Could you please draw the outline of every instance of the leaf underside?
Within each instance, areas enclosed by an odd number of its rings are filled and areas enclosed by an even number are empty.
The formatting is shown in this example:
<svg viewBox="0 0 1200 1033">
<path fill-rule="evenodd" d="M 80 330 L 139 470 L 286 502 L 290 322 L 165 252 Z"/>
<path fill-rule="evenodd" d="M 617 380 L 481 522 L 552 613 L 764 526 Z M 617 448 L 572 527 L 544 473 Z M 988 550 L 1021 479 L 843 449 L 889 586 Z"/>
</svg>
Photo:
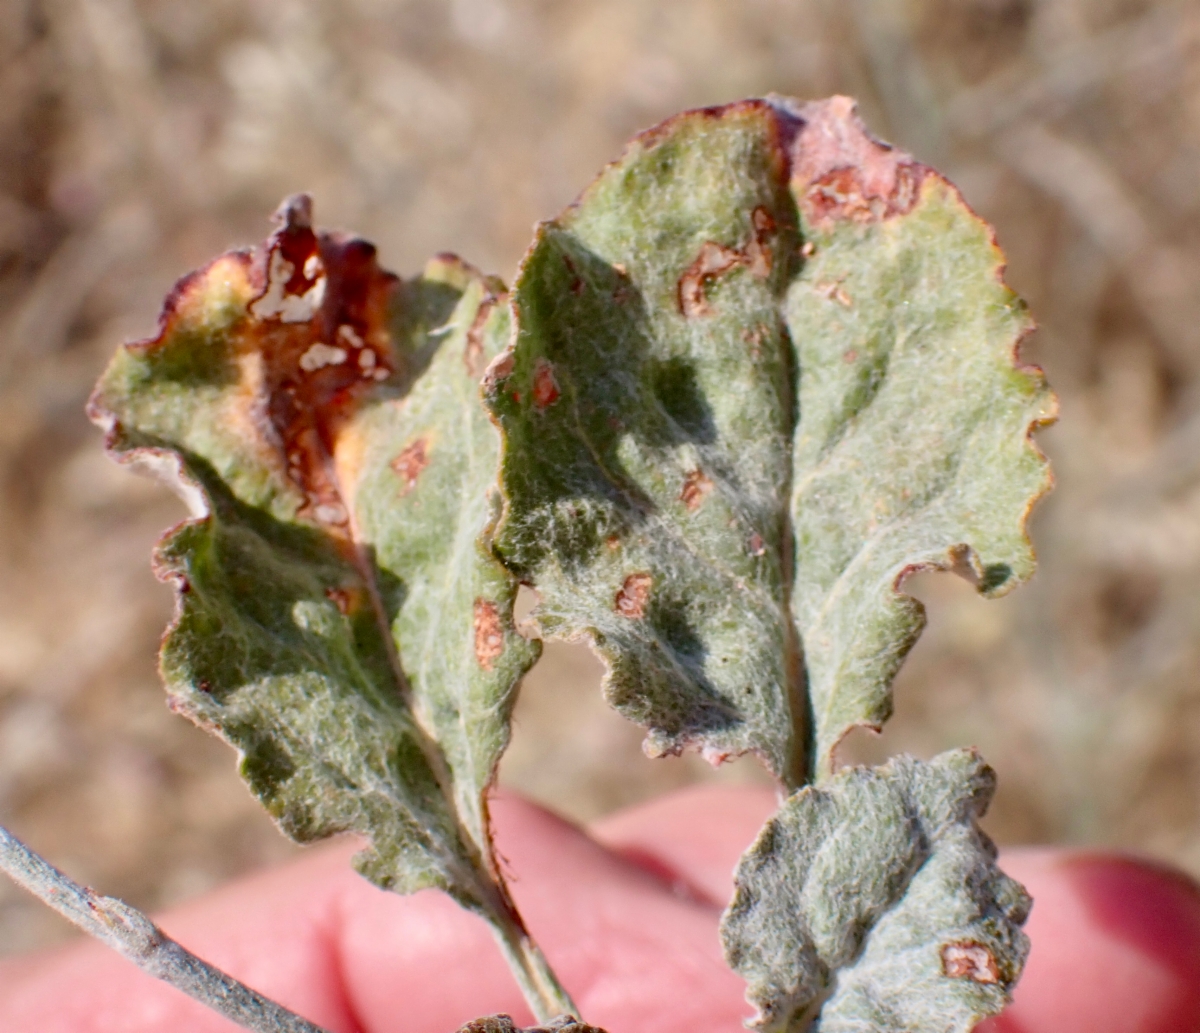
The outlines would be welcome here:
<svg viewBox="0 0 1200 1033">
<path fill-rule="evenodd" d="M 833 770 L 836 744 L 855 725 L 879 726 L 889 716 L 891 679 L 923 626 L 922 606 L 897 588 L 913 569 L 954 567 L 969 572 L 986 594 L 999 594 L 1031 575 L 1034 557 L 1024 529 L 1028 510 L 1050 482 L 1046 464 L 1028 438 L 1033 427 L 1052 418 L 1055 403 L 1038 370 L 1016 364 L 1016 346 L 1031 324 L 1022 304 L 1002 282 L 1003 258 L 989 230 L 939 174 L 867 136 L 846 97 L 805 104 L 774 98 L 685 113 L 639 136 L 563 216 L 541 226 L 513 286 L 514 346 L 494 363 L 484 380 L 485 397 L 503 432 L 501 479 L 505 510 L 494 541 L 503 560 L 541 594 L 536 623 L 548 637 L 587 638 L 607 664 L 606 696 L 622 713 L 647 727 L 651 754 L 701 748 L 712 761 L 753 750 L 792 788 Z"/>
<path fill-rule="evenodd" d="M 902 757 L 881 768 L 848 770 L 791 796 L 738 864 L 734 898 L 721 924 L 727 960 L 749 983 L 747 997 L 759 1012 L 752 1026 L 767 1032 L 812 1030 L 816 1033 L 969 1033 L 980 1020 L 1003 1009 L 1028 953 L 1028 938 L 1019 930 L 1031 903 L 1021 887 L 994 867 L 995 848 L 976 826 L 994 791 L 994 775 L 973 751 L 958 750 L 925 762 Z"/>
<path fill-rule="evenodd" d="M 511 615 L 516 583 L 478 543 L 492 516 L 498 437 L 478 402 L 478 377 L 507 335 L 508 312 L 498 285 L 451 256 L 434 259 L 421 277 L 403 282 L 378 268 L 373 247 L 361 240 L 312 231 L 303 197 L 281 208 L 281 228 L 261 248 L 226 255 L 181 281 L 166 305 L 156 338 L 120 349 L 93 396 L 91 414 L 106 427 L 112 454 L 174 475 L 201 514 L 166 534 L 156 553 L 157 572 L 177 587 L 177 615 L 164 641 L 160 662 L 172 707 L 225 738 L 241 752 L 241 773 L 285 832 L 302 843 L 351 829 L 371 839 L 357 865 L 375 883 L 405 892 L 436 885 L 475 911 L 490 914 L 496 905 L 484 794 L 507 739 L 514 686 L 536 657 L 536 646 L 515 634 Z"/>
</svg>

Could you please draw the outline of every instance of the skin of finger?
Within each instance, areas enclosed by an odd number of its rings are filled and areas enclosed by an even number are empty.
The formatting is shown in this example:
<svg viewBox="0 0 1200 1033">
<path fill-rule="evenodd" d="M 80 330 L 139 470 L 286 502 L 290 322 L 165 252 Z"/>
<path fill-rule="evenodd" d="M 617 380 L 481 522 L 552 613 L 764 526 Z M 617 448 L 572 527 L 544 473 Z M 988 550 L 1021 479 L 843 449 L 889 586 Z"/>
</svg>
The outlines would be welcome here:
<svg viewBox="0 0 1200 1033">
<path fill-rule="evenodd" d="M 610 850 L 658 874 L 680 892 L 692 894 L 723 909 L 733 892 L 733 873 L 742 852 L 754 841 L 763 826 L 778 808 L 780 800 L 775 788 L 767 786 L 709 786 L 692 786 L 619 811 L 588 825 L 591 836 Z"/>
<path fill-rule="evenodd" d="M 159 919 L 165 930 L 191 950 L 333 1031 L 445 1033 L 482 1014 L 506 1011 L 525 1024 L 532 1021 L 485 925 L 435 891 L 404 898 L 379 891 L 348 869 L 352 843 L 318 849 L 296 864 L 249 878 Z M 513 892 L 527 920 L 587 1019 L 614 1029 L 707 1030 L 738 1028 L 745 1012 L 740 981 L 723 965 L 716 935 L 718 908 L 677 894 L 657 876 L 604 849 L 581 830 L 524 801 L 504 797 L 494 803 L 498 847 L 514 877 Z M 233 1025 L 96 944 L 81 943 L 12 970 L 20 978 L 9 978 L 0 966 L 0 1031 L 38 1029 L 47 1033 L 137 1033 L 164 1030 L 210 1033 L 233 1031 Z"/>
<path fill-rule="evenodd" d="M 672 888 L 675 881 L 695 888 L 737 859 L 747 830 L 724 834 L 739 811 L 738 794 L 691 791 L 679 800 L 679 823 L 669 803 L 641 809 L 600 822 L 597 835 L 614 849 L 609 851 L 571 826 L 517 799 L 496 803 L 500 848 L 516 876 L 515 895 L 587 1018 L 617 1031 L 659 1028 L 732 1029 L 745 1012 L 739 983 L 721 966 L 715 948 L 716 909 Z M 453 1030 L 462 1018 L 503 1009 L 529 1020 L 483 925 L 434 892 L 401 899 L 376 890 L 347 869 L 350 843 L 320 849 L 296 864 L 243 881 L 163 919 L 168 931 L 198 952 L 336 1031 Z M 1163 1033 L 1200 1028 L 1195 987 L 1200 985 L 1200 891 L 1183 875 L 1136 861 L 1108 856 L 1013 851 L 1002 862 L 1039 899 L 1029 926 L 1035 947 L 1015 1005 L 990 1027 L 991 1033 L 1038 1033 L 1077 1028 L 1099 1033 Z M 82 944 L 47 958 L 0 966 L 0 1030 L 93 1031 L 230 1031 L 233 1026 L 94 945 Z M 762 792 L 748 791 L 739 820 L 754 826 L 765 808 Z M 697 837 L 682 851 L 677 840 L 696 824 L 714 831 Z M 639 871 L 637 857 L 654 862 Z"/>
<path fill-rule="evenodd" d="M 1007 872 L 1025 884 L 1036 901 L 1026 928 L 1033 942 L 1030 957 L 1012 1006 L 998 1018 L 980 1026 L 977 1033 L 1060 1033 L 1072 1029 L 1096 1033 L 1184 1033 L 1200 1029 L 1200 885 L 1179 870 L 1138 858 L 1089 851 L 1014 850 L 1001 856 Z"/>
<path fill-rule="evenodd" d="M 978 1033 L 1062 1033 L 1077 1030 L 1093 1033 L 1187 1033 L 1200 1030 L 1200 885 L 1179 870 L 1138 858 L 1102 853 L 1029 848 L 1004 851 L 1000 865 L 1027 888 L 1036 902 L 1026 928 L 1032 942 L 1031 954 L 1013 1003 L 1002 1016 L 979 1025 Z M 698 787 L 615 814 L 594 825 L 596 837 L 616 851 L 688 886 L 703 887 L 712 900 L 727 901 L 738 854 L 735 839 L 748 843 L 755 836 L 744 828 L 765 820 L 774 811 L 773 797 L 757 789 L 730 787 L 720 792 Z M 722 836 L 721 829 L 735 829 L 738 835 Z"/>
<path fill-rule="evenodd" d="M 739 1029 L 747 1012 L 741 981 L 724 965 L 716 932 L 719 908 L 676 891 L 657 875 L 604 848 L 580 829 L 545 811 L 513 797 L 501 797 L 493 803 L 498 851 L 510 876 L 511 889 L 524 918 L 587 1021 L 611 1030 L 692 1031 Z M 471 985 L 459 986 L 456 993 L 426 994 L 424 1001 L 398 1012 L 387 982 L 402 970 L 414 986 L 437 986 L 443 974 L 460 962 L 461 952 L 424 939 L 457 918 L 447 900 L 430 897 L 424 922 L 407 925 L 421 930 L 419 938 L 376 908 L 346 912 L 343 956 L 350 994 L 365 1025 L 373 1031 L 448 1030 L 482 1013 L 509 1010 L 520 1023 L 532 1017 L 510 997 L 502 1001 L 473 992 Z M 468 973 L 498 964 L 496 949 L 484 938 L 472 952 Z"/>
</svg>

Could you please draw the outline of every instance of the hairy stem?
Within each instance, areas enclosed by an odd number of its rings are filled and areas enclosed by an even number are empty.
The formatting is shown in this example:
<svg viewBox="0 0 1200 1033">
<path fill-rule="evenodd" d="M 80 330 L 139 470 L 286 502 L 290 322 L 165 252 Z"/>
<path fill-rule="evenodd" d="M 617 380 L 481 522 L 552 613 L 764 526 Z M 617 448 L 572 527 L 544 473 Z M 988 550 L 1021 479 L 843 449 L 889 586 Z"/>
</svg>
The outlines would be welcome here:
<svg viewBox="0 0 1200 1033">
<path fill-rule="evenodd" d="M 0 825 L 0 867 L 20 885 L 88 933 L 130 959 L 135 965 L 255 1033 L 327 1033 L 321 1027 L 309 1022 L 201 960 L 163 933 L 145 914 L 117 899 L 100 895 L 68 878 Z"/>
<path fill-rule="evenodd" d="M 503 884 L 495 882 L 494 887 L 497 899 L 492 901 L 493 929 L 502 952 L 537 1021 L 542 1025 L 564 1015 L 579 1017 L 578 1010 L 527 930 Z"/>
</svg>

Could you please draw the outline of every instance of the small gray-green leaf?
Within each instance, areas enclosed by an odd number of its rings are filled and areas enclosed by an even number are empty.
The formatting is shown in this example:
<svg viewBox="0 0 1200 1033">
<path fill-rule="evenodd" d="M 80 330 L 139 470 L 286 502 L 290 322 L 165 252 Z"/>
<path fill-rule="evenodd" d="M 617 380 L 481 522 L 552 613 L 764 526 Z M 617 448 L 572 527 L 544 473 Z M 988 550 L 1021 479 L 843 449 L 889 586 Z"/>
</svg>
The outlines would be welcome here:
<svg viewBox="0 0 1200 1033">
<path fill-rule="evenodd" d="M 509 334 L 501 287 L 449 256 L 432 262 L 423 276 L 404 283 L 378 267 L 371 244 L 310 229 L 307 199 L 292 199 L 282 211 L 283 226 L 260 248 L 226 255 L 181 281 L 166 306 L 156 338 L 120 348 L 93 396 L 91 415 L 108 429 L 108 447 L 116 457 L 175 473 L 200 514 L 167 534 L 157 553 L 158 572 L 178 588 L 178 614 L 163 643 L 161 665 L 172 705 L 240 750 L 242 774 L 286 833 L 303 842 L 354 829 L 371 843 L 357 864 L 374 882 L 404 892 L 435 885 L 520 937 L 492 857 L 484 797 L 507 739 L 514 688 L 536 656 L 536 647 L 515 633 L 511 616 L 516 583 L 479 542 L 492 521 L 499 438 L 478 400 L 478 377 Z"/>
<path fill-rule="evenodd" d="M 979 1021 L 1005 1007 L 1029 949 L 1021 928 L 1031 903 L 1022 888 L 995 867 L 995 847 L 975 824 L 992 797 L 995 776 L 972 750 L 946 752 L 928 763 L 901 757 L 878 769 L 851 769 L 792 795 L 742 858 L 735 877 L 735 895 L 721 923 L 727 962 L 748 981 L 747 998 L 758 1012 L 752 1026 L 770 1033 L 811 1029 L 818 1033 L 969 1033 Z"/>
<path fill-rule="evenodd" d="M 607 664 L 606 693 L 617 709 L 648 727 L 652 753 L 699 747 L 712 759 L 754 750 L 793 787 L 833 768 L 833 750 L 849 727 L 881 724 L 890 712 L 890 681 L 923 625 L 920 604 L 897 591 L 905 573 L 925 567 L 970 567 L 987 594 L 1006 591 L 1034 569 L 1024 523 L 1031 504 L 1048 486 L 1046 463 L 1029 441 L 1030 430 L 1053 413 L 1053 400 L 1037 370 L 1015 364 L 1016 347 L 1030 324 L 1021 302 L 1002 284 L 1003 259 L 988 230 L 940 175 L 867 136 L 845 97 L 806 105 L 775 99 L 685 113 L 644 134 L 558 219 L 542 226 L 514 284 L 515 344 L 485 378 L 487 399 L 502 428 L 504 515 L 494 542 L 503 560 L 542 594 L 536 621 L 549 636 L 589 638 Z"/>
</svg>

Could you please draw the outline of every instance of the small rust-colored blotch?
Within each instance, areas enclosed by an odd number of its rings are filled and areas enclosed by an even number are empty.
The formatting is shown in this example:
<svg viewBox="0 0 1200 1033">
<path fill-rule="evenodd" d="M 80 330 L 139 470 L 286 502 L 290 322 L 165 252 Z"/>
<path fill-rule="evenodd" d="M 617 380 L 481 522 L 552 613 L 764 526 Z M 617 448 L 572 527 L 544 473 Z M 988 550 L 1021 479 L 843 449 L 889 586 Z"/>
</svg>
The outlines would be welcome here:
<svg viewBox="0 0 1200 1033">
<path fill-rule="evenodd" d="M 852 364 L 856 362 L 858 357 L 857 352 L 853 349 L 849 349 L 842 355 L 843 362 L 847 364 Z"/>
<path fill-rule="evenodd" d="M 646 572 L 638 572 L 627 576 L 615 599 L 615 611 L 625 617 L 638 621 L 644 617 L 652 583 L 652 576 Z"/>
<path fill-rule="evenodd" d="M 491 670 L 496 659 L 500 657 L 504 650 L 504 638 L 498 608 L 494 602 L 480 598 L 474 601 L 474 649 L 476 658 L 481 668 L 487 671 Z"/>
<path fill-rule="evenodd" d="M 763 538 L 756 532 L 751 534 L 748 542 L 751 554 L 757 557 L 763 555 L 766 550 Z"/>
<path fill-rule="evenodd" d="M 356 608 L 359 593 L 354 588 L 339 588 L 329 587 L 325 593 L 326 597 L 335 604 L 339 611 L 344 616 L 349 615 L 352 609 Z"/>
<path fill-rule="evenodd" d="M 768 240 L 776 228 L 775 220 L 766 208 L 756 207 L 751 214 L 754 234 L 745 251 L 745 261 L 752 275 L 759 279 L 766 279 L 770 274 L 773 262 L 773 255 Z"/>
<path fill-rule="evenodd" d="M 696 258 L 680 277 L 677 287 L 677 299 L 680 312 L 687 318 L 696 318 L 709 315 L 714 311 L 706 298 L 706 285 L 716 277 L 745 261 L 745 257 L 742 252 L 711 241 L 705 241 Z"/>
<path fill-rule="evenodd" d="M 992 953 L 986 946 L 974 941 L 945 944 L 941 951 L 943 974 L 952 978 L 964 978 L 985 984 L 997 984 L 1000 980 L 998 966 Z"/>
<path fill-rule="evenodd" d="M 560 396 L 559 388 L 554 373 L 552 365 L 544 359 L 539 359 L 535 367 L 534 373 L 532 394 L 534 405 L 538 410 L 544 410 L 555 402 Z"/>
<path fill-rule="evenodd" d="M 852 299 L 844 289 L 840 280 L 836 281 L 821 281 L 815 285 L 815 290 L 821 295 L 846 307 L 852 307 Z"/>
<path fill-rule="evenodd" d="M 414 486 L 420 474 L 429 465 L 428 443 L 426 438 L 419 438 L 405 447 L 390 465 L 404 483 L 403 491 L 407 492 Z"/>
<path fill-rule="evenodd" d="M 698 468 L 688 473 L 684 480 L 679 497 L 689 511 L 695 511 L 711 491 L 713 487 L 713 482 L 703 471 Z"/>
<path fill-rule="evenodd" d="M 615 550 L 619 548 L 621 544 L 619 536 L 614 534 L 607 537 L 605 541 L 606 546 L 611 550 Z"/>
</svg>

